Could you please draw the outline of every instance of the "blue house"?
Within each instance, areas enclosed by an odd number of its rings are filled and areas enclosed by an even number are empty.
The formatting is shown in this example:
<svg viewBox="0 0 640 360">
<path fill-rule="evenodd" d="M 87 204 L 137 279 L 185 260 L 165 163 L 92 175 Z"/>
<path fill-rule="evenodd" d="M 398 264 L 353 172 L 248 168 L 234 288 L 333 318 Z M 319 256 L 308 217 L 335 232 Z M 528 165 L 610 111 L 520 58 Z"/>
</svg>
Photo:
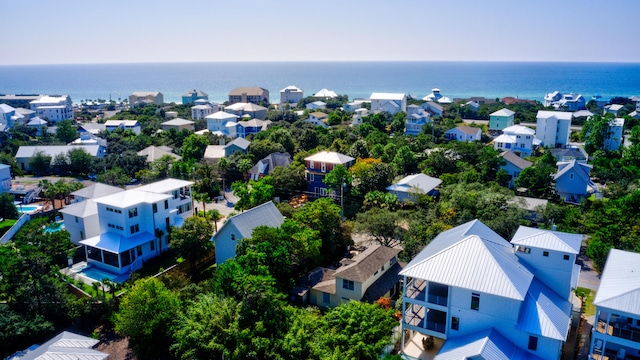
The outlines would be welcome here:
<svg viewBox="0 0 640 360">
<path fill-rule="evenodd" d="M 590 172 L 592 165 L 578 162 L 575 159 L 567 162 L 557 162 L 558 172 L 554 175 L 555 187 L 556 192 L 565 202 L 577 203 L 591 191 L 595 187 L 590 178 Z"/>
<path fill-rule="evenodd" d="M 236 123 L 236 135 L 241 138 L 244 138 L 252 134 L 256 134 L 261 131 L 266 129 L 272 122 L 269 120 L 252 119 L 247 121 L 240 121 Z"/>
<path fill-rule="evenodd" d="M 307 184 L 307 191 L 316 195 L 316 197 L 321 196 L 326 196 L 328 193 L 328 186 L 323 181 L 325 175 L 333 169 L 335 165 L 340 164 L 348 168 L 354 163 L 355 159 L 349 156 L 335 152 L 322 151 L 303 159 L 305 160 Z"/>
<path fill-rule="evenodd" d="M 232 217 L 225 222 L 212 237 L 211 241 L 215 242 L 216 256 L 216 264 L 220 265 L 230 258 L 235 258 L 236 254 L 236 247 L 240 240 L 246 238 L 251 238 L 255 228 L 259 226 L 265 226 L 277 228 L 283 223 L 284 218 L 276 207 L 273 202 L 269 201 Z"/>
<path fill-rule="evenodd" d="M 515 187 L 515 180 L 520 174 L 523 170 L 533 165 L 533 163 L 523 159 L 516 154 L 510 151 L 506 151 L 498 155 L 504 160 L 504 164 L 499 167 L 504 170 L 508 173 L 509 179 L 508 187 L 511 188 Z"/>
<path fill-rule="evenodd" d="M 208 100 L 208 94 L 200 90 L 198 90 L 194 89 L 194 90 L 188 92 L 182 95 L 182 104 L 194 104 L 196 100 L 202 99 L 204 100 Z"/>
</svg>

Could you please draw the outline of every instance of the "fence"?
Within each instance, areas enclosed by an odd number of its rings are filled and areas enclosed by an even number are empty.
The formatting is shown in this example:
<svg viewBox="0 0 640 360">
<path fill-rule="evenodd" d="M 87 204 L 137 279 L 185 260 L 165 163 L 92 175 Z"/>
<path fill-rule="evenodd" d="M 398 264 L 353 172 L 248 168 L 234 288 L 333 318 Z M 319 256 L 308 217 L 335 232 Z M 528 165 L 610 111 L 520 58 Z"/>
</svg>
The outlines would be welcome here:
<svg viewBox="0 0 640 360">
<path fill-rule="evenodd" d="M 3 244 L 7 242 L 13 238 L 13 237 L 24 224 L 31 219 L 31 216 L 27 214 L 22 214 L 14 225 L 0 238 L 0 244 Z"/>
</svg>

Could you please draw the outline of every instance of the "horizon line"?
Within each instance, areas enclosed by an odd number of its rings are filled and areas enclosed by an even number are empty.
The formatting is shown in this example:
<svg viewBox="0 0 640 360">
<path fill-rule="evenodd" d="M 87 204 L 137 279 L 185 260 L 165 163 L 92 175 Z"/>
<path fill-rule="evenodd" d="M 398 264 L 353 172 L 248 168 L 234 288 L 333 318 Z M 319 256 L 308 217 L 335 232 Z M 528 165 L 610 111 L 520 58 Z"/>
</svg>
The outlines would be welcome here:
<svg viewBox="0 0 640 360">
<path fill-rule="evenodd" d="M 210 61 L 143 61 L 121 62 L 112 62 L 58 63 L 32 63 L 10 64 L 0 64 L 0 67 L 9 66 L 54 66 L 58 65 L 62 66 L 69 65 L 125 65 L 148 64 L 196 64 L 227 63 L 530 63 L 551 64 L 555 63 L 576 64 L 640 64 L 640 61 L 591 61 L 557 60 L 214 60 Z"/>
</svg>

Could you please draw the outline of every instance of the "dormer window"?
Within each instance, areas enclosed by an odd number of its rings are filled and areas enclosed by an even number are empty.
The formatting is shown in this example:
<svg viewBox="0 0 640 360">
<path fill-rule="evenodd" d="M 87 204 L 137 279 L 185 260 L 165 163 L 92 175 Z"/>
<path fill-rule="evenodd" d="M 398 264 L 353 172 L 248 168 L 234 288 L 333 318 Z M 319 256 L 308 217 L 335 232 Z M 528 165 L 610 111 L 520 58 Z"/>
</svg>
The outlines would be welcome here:
<svg viewBox="0 0 640 360">
<path fill-rule="evenodd" d="M 326 172 L 326 164 L 327 163 L 323 162 L 321 164 L 321 172 Z"/>
</svg>

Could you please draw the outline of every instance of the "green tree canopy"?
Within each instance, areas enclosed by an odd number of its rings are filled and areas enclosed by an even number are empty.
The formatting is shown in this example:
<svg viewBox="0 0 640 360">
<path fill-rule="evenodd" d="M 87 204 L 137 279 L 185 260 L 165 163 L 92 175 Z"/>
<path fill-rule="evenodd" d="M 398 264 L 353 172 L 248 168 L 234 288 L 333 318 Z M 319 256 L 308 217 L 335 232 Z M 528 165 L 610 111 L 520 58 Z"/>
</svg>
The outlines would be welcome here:
<svg viewBox="0 0 640 360">
<path fill-rule="evenodd" d="M 194 268 L 195 262 L 204 256 L 215 244 L 211 242 L 212 228 L 206 219 L 199 217 L 193 216 L 186 219 L 182 227 L 173 227 L 171 233 L 171 246 L 179 255 L 190 261 L 192 271 Z"/>
</svg>

